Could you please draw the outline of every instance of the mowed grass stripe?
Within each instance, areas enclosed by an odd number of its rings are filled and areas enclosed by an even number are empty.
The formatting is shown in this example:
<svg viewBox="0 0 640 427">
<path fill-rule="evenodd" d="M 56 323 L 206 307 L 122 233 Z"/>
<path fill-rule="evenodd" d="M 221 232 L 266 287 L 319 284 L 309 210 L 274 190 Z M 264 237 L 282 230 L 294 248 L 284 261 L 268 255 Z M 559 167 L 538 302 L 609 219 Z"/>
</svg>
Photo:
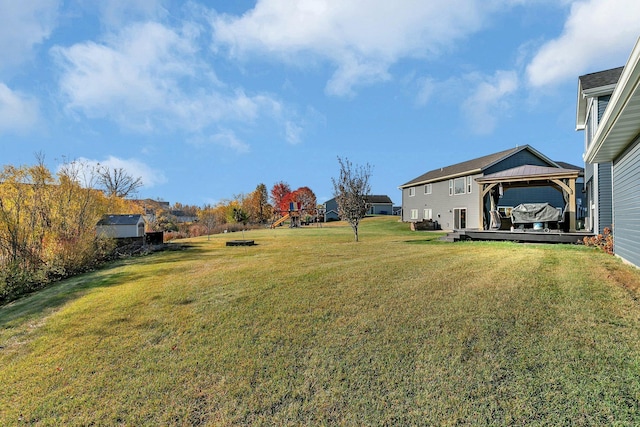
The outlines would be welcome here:
<svg viewBox="0 0 640 427">
<path fill-rule="evenodd" d="M 244 233 L 259 244 L 254 247 L 225 247 L 226 235 L 188 240 L 189 248 L 133 260 L 75 279 L 77 294 L 66 283 L 64 303 L 48 304 L 41 298 L 55 298 L 55 293 L 34 295 L 0 311 L 1 366 L 0 421 L 7 425 L 29 422 L 37 424 L 222 425 L 290 425 L 569 424 L 638 423 L 640 320 L 635 290 L 640 282 L 638 273 L 609 256 L 584 247 L 487 243 L 442 244 L 431 240 L 436 234 L 408 232 L 408 226 L 386 218 L 365 219 L 359 244 L 353 242 L 350 228 L 343 225 L 319 228 L 260 230 Z"/>
</svg>

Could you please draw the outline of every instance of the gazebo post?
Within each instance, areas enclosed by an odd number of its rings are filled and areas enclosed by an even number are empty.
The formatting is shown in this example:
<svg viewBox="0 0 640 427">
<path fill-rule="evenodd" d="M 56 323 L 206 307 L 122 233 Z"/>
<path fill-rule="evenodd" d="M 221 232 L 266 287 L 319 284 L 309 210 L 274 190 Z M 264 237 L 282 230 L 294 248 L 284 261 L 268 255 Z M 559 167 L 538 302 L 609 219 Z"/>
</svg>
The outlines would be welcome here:
<svg viewBox="0 0 640 427">
<path fill-rule="evenodd" d="M 576 214 L 575 210 L 576 202 L 576 185 L 575 187 L 576 179 L 574 178 L 570 178 L 569 181 L 570 192 L 569 197 L 569 228 L 570 232 L 576 232 Z"/>
</svg>

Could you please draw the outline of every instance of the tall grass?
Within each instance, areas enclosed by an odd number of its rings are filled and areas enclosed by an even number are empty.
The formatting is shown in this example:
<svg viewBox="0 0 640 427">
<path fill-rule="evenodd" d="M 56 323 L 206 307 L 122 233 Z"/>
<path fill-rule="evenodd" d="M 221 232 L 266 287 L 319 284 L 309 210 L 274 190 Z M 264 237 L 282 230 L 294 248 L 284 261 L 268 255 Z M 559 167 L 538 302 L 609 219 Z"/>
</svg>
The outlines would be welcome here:
<svg viewBox="0 0 640 427">
<path fill-rule="evenodd" d="M 352 242 L 352 230 L 343 224 L 299 229 L 254 230 L 245 233 L 258 244 L 252 247 L 225 247 L 226 234 L 183 241 L 189 247 L 115 264 L 108 269 L 78 277 L 0 309 L 0 425 L 372 425 L 559 425 L 640 424 L 640 308 L 637 302 L 640 273 L 599 251 L 581 246 L 520 245 L 509 243 L 441 243 L 433 233 L 411 233 L 406 225 L 384 217 L 364 220 L 359 244 Z"/>
</svg>

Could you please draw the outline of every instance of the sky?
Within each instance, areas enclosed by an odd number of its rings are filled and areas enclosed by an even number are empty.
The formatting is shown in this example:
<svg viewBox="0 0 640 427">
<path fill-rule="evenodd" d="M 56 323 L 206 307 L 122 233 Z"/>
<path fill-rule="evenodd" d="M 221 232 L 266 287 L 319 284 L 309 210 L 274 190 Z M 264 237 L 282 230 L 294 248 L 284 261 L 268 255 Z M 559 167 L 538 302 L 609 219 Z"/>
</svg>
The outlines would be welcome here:
<svg viewBox="0 0 640 427">
<path fill-rule="evenodd" d="M 293 0 L 224 1 L 122 0 L 0 0 L 0 165 L 33 165 L 40 154 L 53 172 L 66 160 L 122 168 L 145 184 L 135 196 L 203 207 L 251 192 L 261 183 L 269 188 L 282 180 L 292 188 L 310 187 L 320 204 L 333 197 L 332 177 L 339 177 L 338 156 L 357 165 L 371 165 L 371 194 L 387 194 L 397 206 L 402 202 L 399 186 L 428 171 L 526 144 L 552 159 L 582 166 L 584 134 L 575 130 L 578 76 L 624 65 L 640 33 L 640 1 L 634 0 Z"/>
</svg>

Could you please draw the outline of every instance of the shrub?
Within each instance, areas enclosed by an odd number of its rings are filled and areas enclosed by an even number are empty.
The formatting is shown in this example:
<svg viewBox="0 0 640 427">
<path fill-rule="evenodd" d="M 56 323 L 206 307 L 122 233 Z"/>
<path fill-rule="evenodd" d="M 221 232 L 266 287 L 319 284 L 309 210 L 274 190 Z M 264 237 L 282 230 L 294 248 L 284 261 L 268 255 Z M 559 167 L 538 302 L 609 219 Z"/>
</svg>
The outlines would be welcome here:
<svg viewBox="0 0 640 427">
<path fill-rule="evenodd" d="M 590 237 L 584 237 L 583 242 L 585 246 L 597 247 L 603 250 L 609 254 L 613 254 L 613 236 L 610 227 L 605 227 L 602 234 Z"/>
</svg>

